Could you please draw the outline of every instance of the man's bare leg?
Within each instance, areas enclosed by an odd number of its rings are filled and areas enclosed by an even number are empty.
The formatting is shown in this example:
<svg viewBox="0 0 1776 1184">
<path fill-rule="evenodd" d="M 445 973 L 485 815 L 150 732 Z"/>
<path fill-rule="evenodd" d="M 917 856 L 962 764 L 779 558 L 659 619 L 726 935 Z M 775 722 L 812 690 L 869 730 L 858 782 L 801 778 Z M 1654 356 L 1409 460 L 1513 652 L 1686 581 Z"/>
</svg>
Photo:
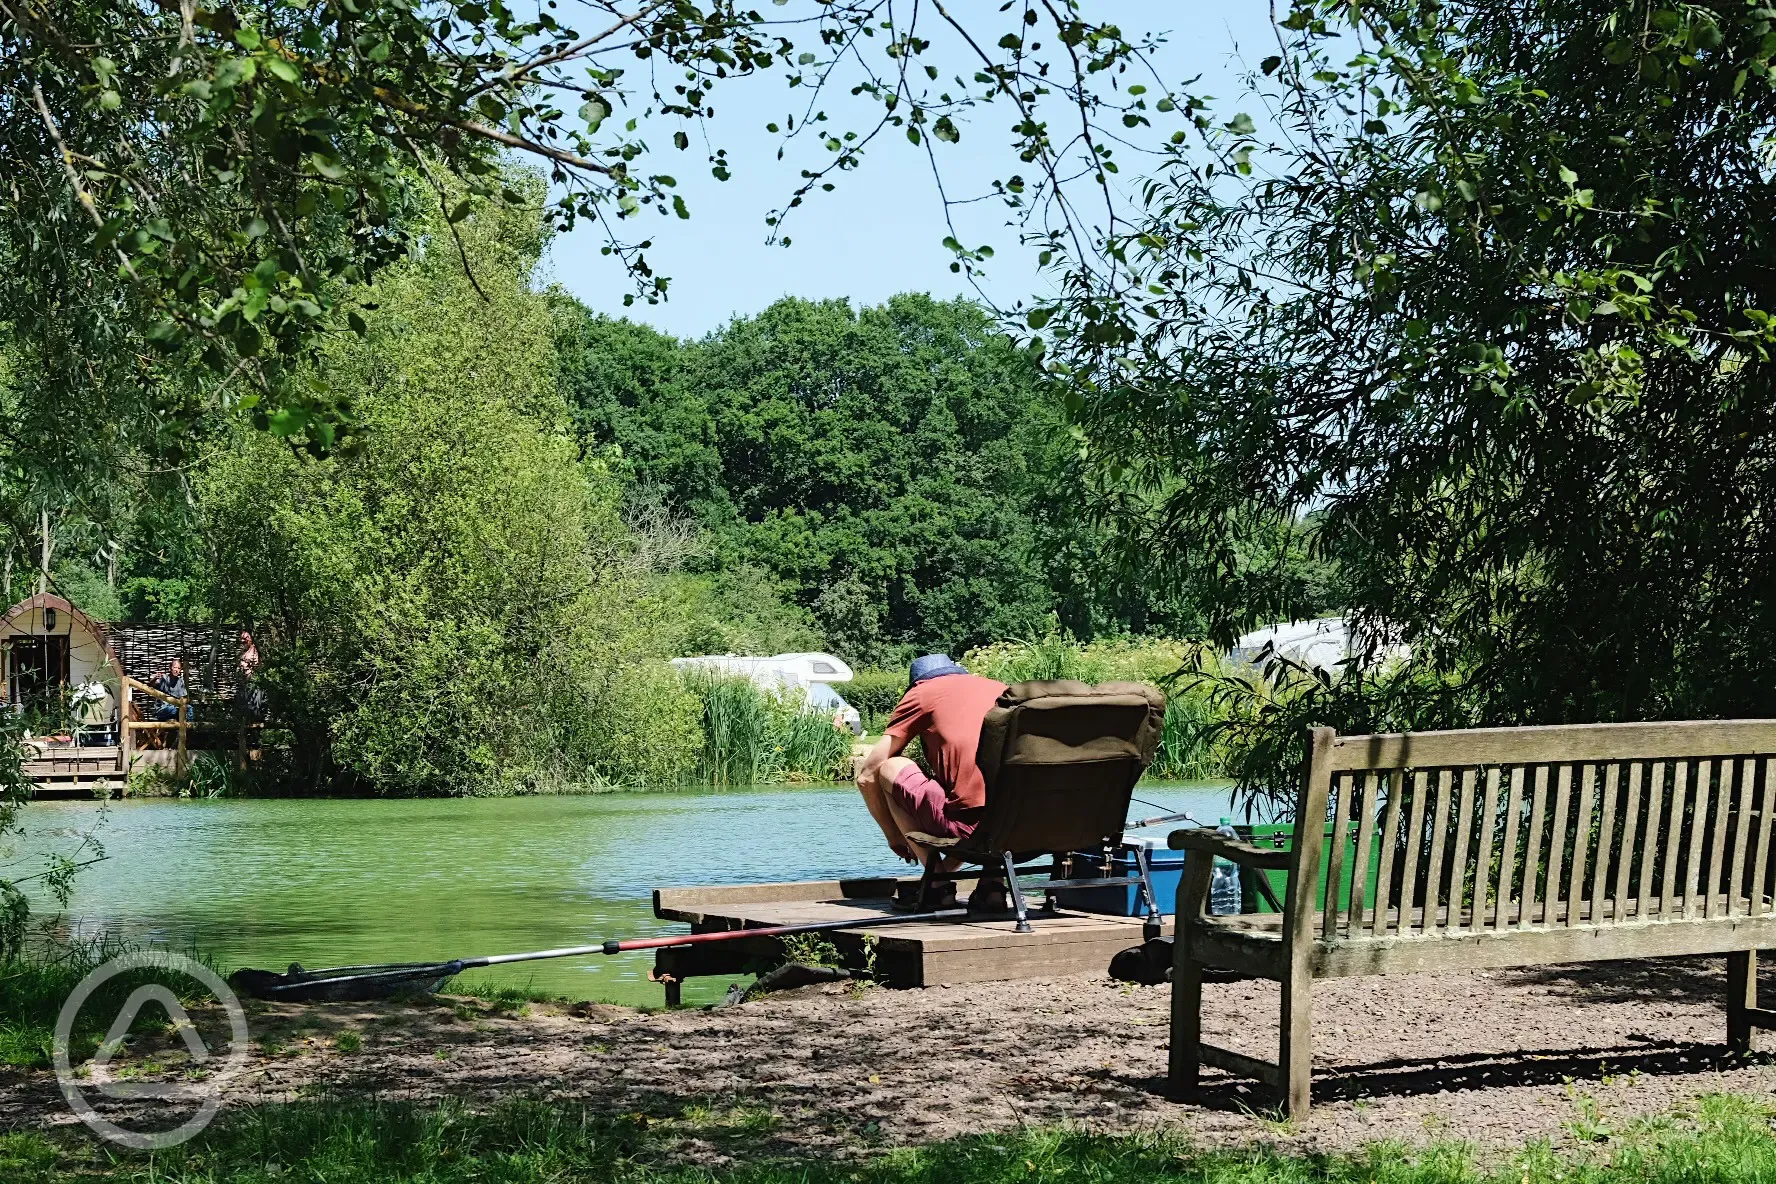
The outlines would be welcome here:
<svg viewBox="0 0 1776 1184">
<path fill-rule="evenodd" d="M 914 762 L 902 757 L 893 757 L 884 761 L 874 769 L 861 772 L 857 781 L 858 789 L 872 817 L 878 824 L 890 849 L 899 857 L 910 862 L 921 862 L 920 853 L 905 837 L 908 826 L 905 819 L 895 811 L 886 791 L 905 768 L 913 766 Z"/>
</svg>

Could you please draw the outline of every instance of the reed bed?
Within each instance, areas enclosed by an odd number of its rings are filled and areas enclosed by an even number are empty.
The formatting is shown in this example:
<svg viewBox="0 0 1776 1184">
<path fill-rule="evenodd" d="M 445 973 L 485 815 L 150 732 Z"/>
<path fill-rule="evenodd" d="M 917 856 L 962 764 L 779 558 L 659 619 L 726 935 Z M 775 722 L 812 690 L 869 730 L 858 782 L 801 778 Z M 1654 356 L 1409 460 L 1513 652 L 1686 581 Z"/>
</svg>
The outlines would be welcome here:
<svg viewBox="0 0 1776 1184">
<path fill-rule="evenodd" d="M 702 701 L 703 747 L 691 779 L 694 783 L 719 786 L 740 786 L 780 780 L 835 780 L 848 776 L 852 734 L 836 729 L 827 712 L 806 709 L 799 691 L 769 692 L 742 678 L 694 672 L 685 676 L 687 685 Z"/>
</svg>

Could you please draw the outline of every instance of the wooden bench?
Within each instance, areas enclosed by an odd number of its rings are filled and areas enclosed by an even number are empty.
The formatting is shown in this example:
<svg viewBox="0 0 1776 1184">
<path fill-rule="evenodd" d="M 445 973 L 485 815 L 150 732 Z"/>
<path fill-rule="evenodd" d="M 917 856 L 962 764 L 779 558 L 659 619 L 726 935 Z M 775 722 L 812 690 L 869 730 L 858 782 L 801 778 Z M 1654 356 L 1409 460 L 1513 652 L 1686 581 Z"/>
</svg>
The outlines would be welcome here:
<svg viewBox="0 0 1776 1184">
<path fill-rule="evenodd" d="M 1174 831 L 1169 846 L 1192 852 L 1178 893 L 1169 1073 L 1174 1086 L 1193 1086 L 1204 1063 L 1275 1087 L 1293 1118 L 1306 1115 L 1310 1098 L 1312 985 L 1317 979 L 1686 955 L 1728 955 L 1727 1044 L 1734 1052 L 1750 1052 L 1754 1029 L 1776 1027 L 1776 1011 L 1756 1007 L 1756 950 L 1776 944 L 1776 915 L 1771 902 L 1772 793 L 1776 793 L 1776 720 L 1566 726 L 1350 736 L 1314 728 L 1296 806 L 1296 838 L 1287 850 L 1235 841 L 1206 830 Z M 1278 1061 L 1272 1063 L 1200 1042 L 1203 969 L 1209 966 L 1275 980 L 1282 985 Z M 1205 916 L 1213 855 L 1259 870 L 1283 869 L 1287 885 L 1281 918 Z M 1330 826 L 1301 826 L 1308 819 L 1330 819 Z"/>
</svg>

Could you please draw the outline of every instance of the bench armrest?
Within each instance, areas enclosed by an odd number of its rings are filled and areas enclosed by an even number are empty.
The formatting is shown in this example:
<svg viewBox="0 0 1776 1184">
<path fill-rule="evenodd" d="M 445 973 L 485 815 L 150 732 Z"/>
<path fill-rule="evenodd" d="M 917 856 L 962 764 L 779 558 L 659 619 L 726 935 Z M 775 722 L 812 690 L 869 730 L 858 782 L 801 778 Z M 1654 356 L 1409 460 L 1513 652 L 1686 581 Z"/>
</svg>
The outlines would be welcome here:
<svg viewBox="0 0 1776 1184">
<path fill-rule="evenodd" d="M 1287 870 L 1292 854 L 1288 849 L 1266 848 L 1229 838 L 1207 827 L 1172 831 L 1168 838 L 1169 849 L 1190 851 L 1225 858 L 1237 864 L 1263 870 Z"/>
</svg>

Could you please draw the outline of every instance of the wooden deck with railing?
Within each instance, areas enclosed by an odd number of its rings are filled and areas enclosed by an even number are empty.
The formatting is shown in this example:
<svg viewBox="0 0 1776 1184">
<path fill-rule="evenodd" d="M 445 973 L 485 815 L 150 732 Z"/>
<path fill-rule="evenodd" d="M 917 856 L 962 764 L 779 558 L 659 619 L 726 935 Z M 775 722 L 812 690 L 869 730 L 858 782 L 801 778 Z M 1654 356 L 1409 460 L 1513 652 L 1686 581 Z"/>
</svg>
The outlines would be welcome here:
<svg viewBox="0 0 1776 1184">
<path fill-rule="evenodd" d="M 38 796 L 88 796 L 103 783 L 110 783 L 121 794 L 131 771 L 148 764 L 161 765 L 180 778 L 189 771 L 193 731 L 213 733 L 219 728 L 193 719 L 191 697 L 175 697 L 126 675 L 122 679 L 117 742 L 107 745 L 73 745 L 44 748 L 23 760 L 23 772 Z M 150 702 L 174 706 L 174 718 L 166 720 L 131 719 L 132 708 L 138 694 Z M 237 762 L 244 767 L 250 757 L 252 724 L 243 719 L 235 721 Z"/>
</svg>

